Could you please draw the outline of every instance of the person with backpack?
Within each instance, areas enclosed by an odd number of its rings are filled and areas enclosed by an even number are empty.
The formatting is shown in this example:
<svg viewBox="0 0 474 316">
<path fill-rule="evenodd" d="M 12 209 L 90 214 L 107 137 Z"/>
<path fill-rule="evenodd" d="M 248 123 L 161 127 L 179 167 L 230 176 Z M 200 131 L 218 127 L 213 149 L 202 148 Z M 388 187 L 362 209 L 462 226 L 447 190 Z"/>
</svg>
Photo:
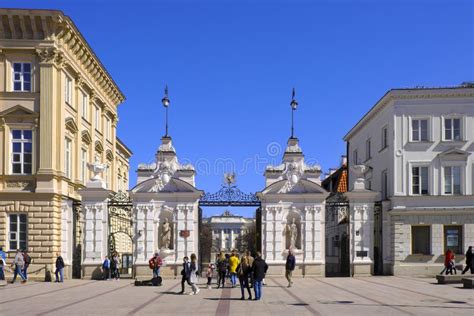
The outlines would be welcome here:
<svg viewBox="0 0 474 316">
<path fill-rule="evenodd" d="M 268 266 L 264 259 L 261 257 L 261 253 L 257 251 L 253 264 L 252 269 L 254 280 L 254 288 L 255 296 L 254 300 L 260 300 L 262 296 L 262 283 L 266 273 L 268 269 Z"/>
<path fill-rule="evenodd" d="M 295 257 L 292 252 L 293 251 L 289 250 L 288 255 L 286 261 L 285 270 L 285 275 L 288 282 L 288 287 L 291 287 L 293 283 L 292 278 L 292 273 L 295 268 L 296 262 Z"/>
<path fill-rule="evenodd" d="M 22 253 L 24 260 L 24 264 L 23 273 L 26 279 L 28 279 L 27 272 L 27 270 L 31 262 L 31 258 L 28 254 L 26 248 Z"/>
<path fill-rule="evenodd" d="M 14 259 L 14 274 L 13 278 L 11 282 L 12 284 L 15 283 L 17 275 L 21 275 L 20 276 L 22 280 L 22 283 L 25 283 L 27 281 L 25 275 L 24 277 L 23 271 L 25 263 L 24 262 L 24 258 L 22 253 L 20 249 L 18 249 L 16 255 Z"/>
<path fill-rule="evenodd" d="M 161 265 L 162 267 L 162 260 L 158 253 L 155 253 L 153 257 L 149 260 L 149 268 L 152 269 L 153 273 L 153 278 L 157 278 L 159 276 Z"/>
<path fill-rule="evenodd" d="M 63 259 L 59 253 L 57 253 L 57 258 L 55 264 L 56 268 L 55 273 L 56 279 L 55 281 L 56 283 L 63 282 L 63 273 L 65 265 Z"/>
<path fill-rule="evenodd" d="M 218 279 L 217 281 L 218 285 L 218 289 L 222 286 L 223 289 L 225 286 L 225 280 L 227 269 L 227 261 L 223 252 L 220 252 L 219 255 L 218 259 L 216 263 L 217 267 Z"/>
<path fill-rule="evenodd" d="M 110 260 L 107 255 L 105 258 L 102 265 L 103 271 L 103 279 L 105 280 L 109 280 L 110 278 Z"/>
<path fill-rule="evenodd" d="M 245 291 L 244 291 L 246 288 L 249 296 L 248 299 L 251 300 L 252 296 L 249 284 L 249 280 L 251 277 L 252 267 L 249 265 L 249 261 L 247 257 L 248 256 L 244 256 L 239 264 L 237 268 L 237 273 L 239 280 L 241 291 L 241 300 L 245 300 Z"/>
</svg>

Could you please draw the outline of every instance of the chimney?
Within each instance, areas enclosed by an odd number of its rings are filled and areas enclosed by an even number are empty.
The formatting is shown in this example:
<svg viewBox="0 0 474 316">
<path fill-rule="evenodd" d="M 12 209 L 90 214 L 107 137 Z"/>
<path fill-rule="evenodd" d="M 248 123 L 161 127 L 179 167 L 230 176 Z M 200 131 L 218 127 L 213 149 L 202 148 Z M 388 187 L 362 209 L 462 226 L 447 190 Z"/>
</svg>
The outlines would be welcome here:
<svg viewBox="0 0 474 316">
<path fill-rule="evenodd" d="M 340 166 L 346 165 L 347 163 L 347 156 L 345 155 L 341 155 L 341 162 Z"/>
</svg>

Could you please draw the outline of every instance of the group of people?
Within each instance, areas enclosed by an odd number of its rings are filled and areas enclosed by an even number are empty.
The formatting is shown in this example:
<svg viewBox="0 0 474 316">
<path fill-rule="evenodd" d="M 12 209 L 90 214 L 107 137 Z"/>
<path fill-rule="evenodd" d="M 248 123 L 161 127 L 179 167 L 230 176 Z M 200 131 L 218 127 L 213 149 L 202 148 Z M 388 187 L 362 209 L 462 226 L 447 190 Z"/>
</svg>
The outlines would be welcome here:
<svg viewBox="0 0 474 316">
<path fill-rule="evenodd" d="M 115 280 L 119 280 L 120 278 L 120 261 L 119 256 L 117 252 L 114 252 L 110 257 L 106 256 L 102 264 L 103 280 L 109 280 L 115 278 Z"/>
<path fill-rule="evenodd" d="M 455 260 L 455 256 L 454 252 L 450 249 L 448 249 L 445 254 L 444 263 L 444 267 L 442 271 L 439 273 L 441 274 L 445 273 L 446 275 L 451 274 L 449 275 L 457 274 L 457 272 Z M 465 267 L 462 272 L 462 274 L 465 274 L 469 269 L 471 274 L 474 274 L 474 264 L 473 257 L 472 246 L 469 246 L 467 252 L 466 250 L 465 259 L 465 263 L 466 263 Z"/>
<path fill-rule="evenodd" d="M 28 276 L 27 272 L 28 268 L 31 263 L 31 258 L 28 254 L 26 250 L 17 249 L 11 269 L 12 269 L 14 274 L 11 283 L 15 283 L 17 276 L 20 276 L 22 284 L 23 283 L 27 282 Z M 6 253 L 2 250 L 4 249 L 0 247 L 0 280 L 5 280 L 5 270 L 7 269 L 7 265 L 6 261 L 7 257 Z"/>
<path fill-rule="evenodd" d="M 211 289 L 212 281 L 215 273 L 217 276 L 217 288 L 224 288 L 226 284 L 226 280 L 229 280 L 230 286 L 233 288 L 237 287 L 237 280 L 239 281 L 241 293 L 241 300 L 245 300 L 245 294 L 248 294 L 247 300 L 260 300 L 262 297 L 262 288 L 264 284 L 264 280 L 268 269 L 268 265 L 262 257 L 260 252 L 257 252 L 255 258 L 252 256 L 250 251 L 246 251 L 241 257 L 235 250 L 230 254 L 225 254 L 221 252 L 217 255 L 214 263 L 209 263 L 206 271 L 207 283 L 207 288 Z M 183 268 L 181 272 L 182 277 L 180 294 L 185 294 L 185 283 L 188 283 L 192 288 L 190 295 L 195 295 L 199 293 L 199 289 L 197 285 L 198 277 L 198 268 L 196 255 L 192 253 L 190 261 L 188 257 L 183 257 Z M 293 252 L 289 251 L 286 263 L 286 277 L 288 281 L 288 287 L 291 287 L 293 283 L 292 278 L 292 273 L 295 268 L 296 262 Z M 252 296 L 251 288 L 254 288 L 254 296 Z"/>
</svg>

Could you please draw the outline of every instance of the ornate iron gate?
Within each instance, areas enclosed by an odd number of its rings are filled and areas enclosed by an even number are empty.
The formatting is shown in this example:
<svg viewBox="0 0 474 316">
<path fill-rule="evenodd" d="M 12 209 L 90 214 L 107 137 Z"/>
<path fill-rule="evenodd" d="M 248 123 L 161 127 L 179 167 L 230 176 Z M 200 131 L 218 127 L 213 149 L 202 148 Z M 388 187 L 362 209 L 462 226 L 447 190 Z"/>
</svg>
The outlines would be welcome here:
<svg viewBox="0 0 474 316">
<path fill-rule="evenodd" d="M 131 274 L 132 270 L 133 256 L 133 227 L 132 202 L 127 193 L 120 191 L 109 199 L 108 210 L 108 223 L 109 227 L 108 246 L 109 257 L 115 253 L 117 253 L 120 259 L 121 273 L 123 275 Z"/>
<path fill-rule="evenodd" d="M 349 211 L 349 202 L 343 193 L 334 193 L 326 201 L 326 276 L 350 276 L 350 264 Z"/>
</svg>

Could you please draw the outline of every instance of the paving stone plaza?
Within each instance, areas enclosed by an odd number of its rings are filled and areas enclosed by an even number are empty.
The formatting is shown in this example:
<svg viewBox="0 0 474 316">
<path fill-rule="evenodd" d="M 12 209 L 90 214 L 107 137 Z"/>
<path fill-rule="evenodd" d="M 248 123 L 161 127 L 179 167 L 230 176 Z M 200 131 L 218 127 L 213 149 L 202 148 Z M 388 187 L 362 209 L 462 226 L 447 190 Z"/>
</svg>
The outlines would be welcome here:
<svg viewBox="0 0 474 316">
<path fill-rule="evenodd" d="M 165 279 L 162 287 L 135 287 L 130 280 L 110 281 L 72 280 L 62 284 L 38 282 L 18 283 L 0 288 L 0 298 L 1 314 L 36 315 L 143 315 L 151 314 L 176 315 L 334 315 L 472 315 L 474 306 L 472 290 L 465 289 L 459 284 L 437 285 L 434 278 L 416 278 L 385 276 L 381 277 L 337 278 L 296 278 L 293 288 L 287 288 L 285 279 L 278 277 L 267 279 L 263 291 L 263 299 L 259 301 L 240 301 L 240 288 L 208 289 L 201 283 L 201 291 L 195 296 L 177 294 L 180 289 L 180 279 Z"/>
</svg>

